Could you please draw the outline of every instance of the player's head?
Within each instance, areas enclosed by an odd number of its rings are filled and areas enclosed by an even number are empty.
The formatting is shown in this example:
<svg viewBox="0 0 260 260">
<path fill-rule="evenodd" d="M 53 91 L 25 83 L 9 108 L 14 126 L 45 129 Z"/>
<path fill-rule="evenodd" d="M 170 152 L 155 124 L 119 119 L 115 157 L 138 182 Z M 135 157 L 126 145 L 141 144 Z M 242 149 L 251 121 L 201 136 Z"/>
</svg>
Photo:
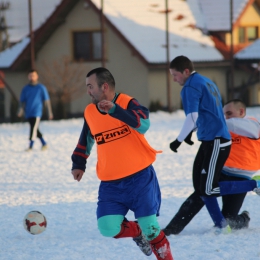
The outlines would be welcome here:
<svg viewBox="0 0 260 260">
<path fill-rule="evenodd" d="M 223 108 L 224 116 L 225 114 L 226 119 L 228 119 L 236 117 L 242 118 L 245 117 L 246 113 L 246 106 L 242 100 L 238 99 L 232 99 L 225 104 Z"/>
<path fill-rule="evenodd" d="M 38 74 L 36 70 L 32 69 L 28 72 L 28 78 L 31 84 L 36 84 L 38 81 Z"/>
<path fill-rule="evenodd" d="M 92 103 L 96 104 L 100 101 L 108 98 L 111 94 L 114 95 L 115 87 L 115 81 L 113 76 L 110 72 L 110 71 L 105 68 L 101 67 L 94 69 L 87 73 L 86 80 L 87 91 L 89 95 L 90 95 L 92 99 Z"/>
<path fill-rule="evenodd" d="M 172 75 L 174 83 L 175 82 L 177 82 L 182 86 L 184 85 L 187 79 L 190 75 L 193 70 L 194 72 L 194 68 L 193 64 L 187 57 L 183 56 L 178 56 L 172 60 L 170 64 L 170 74 Z"/>
</svg>

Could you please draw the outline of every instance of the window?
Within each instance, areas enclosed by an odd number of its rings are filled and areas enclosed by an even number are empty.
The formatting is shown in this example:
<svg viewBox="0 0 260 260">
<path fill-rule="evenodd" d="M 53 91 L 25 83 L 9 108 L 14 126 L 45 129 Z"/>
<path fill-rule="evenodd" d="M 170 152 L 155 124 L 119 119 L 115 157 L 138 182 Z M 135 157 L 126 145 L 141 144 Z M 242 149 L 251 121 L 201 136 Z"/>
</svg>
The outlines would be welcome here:
<svg viewBox="0 0 260 260">
<path fill-rule="evenodd" d="M 88 61 L 101 60 L 102 57 L 101 52 L 102 54 L 101 33 L 100 31 L 87 31 L 83 32 L 81 31 L 79 32 L 74 32 L 73 35 L 73 45 L 74 59 L 78 61 Z"/>
<path fill-rule="evenodd" d="M 251 42 L 257 39 L 258 37 L 258 28 L 256 27 L 248 27 L 247 30 L 247 37 L 249 42 Z"/>
<path fill-rule="evenodd" d="M 257 99 L 257 104 L 260 104 L 260 87 L 258 89 L 257 98 L 258 100 Z"/>
<path fill-rule="evenodd" d="M 257 39 L 258 37 L 258 28 L 257 26 L 253 27 L 254 26 L 250 27 L 239 27 L 239 43 L 248 43 L 253 41 Z"/>
<path fill-rule="evenodd" d="M 244 27 L 240 27 L 239 30 L 239 43 L 245 43 L 245 28 Z"/>
</svg>

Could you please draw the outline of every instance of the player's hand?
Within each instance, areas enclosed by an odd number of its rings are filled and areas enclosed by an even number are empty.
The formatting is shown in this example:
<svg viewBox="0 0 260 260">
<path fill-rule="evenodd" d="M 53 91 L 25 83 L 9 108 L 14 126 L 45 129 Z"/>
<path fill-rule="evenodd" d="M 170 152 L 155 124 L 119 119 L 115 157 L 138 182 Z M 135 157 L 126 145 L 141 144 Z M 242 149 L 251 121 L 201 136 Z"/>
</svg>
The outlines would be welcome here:
<svg viewBox="0 0 260 260">
<path fill-rule="evenodd" d="M 194 143 L 191 139 L 193 131 L 191 131 L 188 136 L 184 139 L 184 143 L 185 142 L 190 145 L 193 145 Z"/>
<path fill-rule="evenodd" d="M 74 180 L 77 180 L 79 182 L 81 180 L 84 173 L 84 171 L 79 169 L 73 169 L 71 172 L 74 178 Z"/>
<path fill-rule="evenodd" d="M 100 101 L 97 105 L 100 110 L 105 112 L 108 113 L 108 112 L 114 105 L 114 103 L 110 101 L 106 100 L 101 100 L 103 101 Z"/>
<path fill-rule="evenodd" d="M 170 148 L 173 152 L 177 153 L 177 150 L 180 145 L 181 145 L 181 141 L 180 143 L 176 138 L 176 140 L 170 143 Z"/>
<path fill-rule="evenodd" d="M 17 114 L 18 117 L 22 117 L 23 115 L 23 110 L 24 109 L 20 108 Z"/>
<path fill-rule="evenodd" d="M 53 118 L 53 114 L 51 113 L 49 113 L 49 120 L 52 120 Z"/>
</svg>

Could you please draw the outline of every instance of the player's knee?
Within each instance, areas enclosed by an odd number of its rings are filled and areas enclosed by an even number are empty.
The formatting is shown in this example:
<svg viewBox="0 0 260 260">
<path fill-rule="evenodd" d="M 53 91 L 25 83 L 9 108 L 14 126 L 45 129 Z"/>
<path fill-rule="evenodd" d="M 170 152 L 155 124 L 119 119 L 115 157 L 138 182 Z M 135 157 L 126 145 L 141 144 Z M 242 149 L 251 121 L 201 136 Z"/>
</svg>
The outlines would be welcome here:
<svg viewBox="0 0 260 260">
<path fill-rule="evenodd" d="M 159 234 L 161 230 L 160 229 L 159 223 L 158 223 L 156 215 L 152 215 L 150 216 L 138 218 L 138 223 L 141 228 L 144 235 L 146 236 L 147 240 L 151 241 L 152 240 L 156 238 Z"/>
<path fill-rule="evenodd" d="M 119 215 L 106 215 L 108 216 L 104 216 L 98 219 L 98 228 L 101 234 L 106 237 L 113 237 L 117 235 L 121 230 L 121 224 L 124 218 L 123 216 Z"/>
</svg>

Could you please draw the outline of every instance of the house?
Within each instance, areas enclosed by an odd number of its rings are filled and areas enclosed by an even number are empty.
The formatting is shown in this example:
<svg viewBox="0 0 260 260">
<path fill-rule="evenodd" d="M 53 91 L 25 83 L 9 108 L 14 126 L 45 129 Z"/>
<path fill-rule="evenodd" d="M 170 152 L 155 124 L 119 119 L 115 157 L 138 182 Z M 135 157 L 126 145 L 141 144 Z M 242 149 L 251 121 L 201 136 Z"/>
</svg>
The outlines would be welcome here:
<svg viewBox="0 0 260 260">
<path fill-rule="evenodd" d="M 237 85 L 235 89 L 236 89 L 240 96 L 247 96 L 250 101 L 250 105 L 259 105 L 260 95 L 260 38 L 256 39 L 252 44 L 236 53 L 234 56 L 237 66 L 248 72 L 248 76 L 246 81 L 242 82 L 242 84 L 241 85 Z"/>
<path fill-rule="evenodd" d="M 110 70 L 115 77 L 117 91 L 126 93 L 136 98 L 144 105 L 148 107 L 157 102 L 163 108 L 177 109 L 181 107 L 180 94 L 180 87 L 169 79 L 168 66 L 168 59 L 180 55 L 188 56 L 194 63 L 196 70 L 216 82 L 219 87 L 224 100 L 227 100 L 231 66 L 230 58 L 224 50 L 223 45 L 228 45 L 228 40 L 222 44 L 217 44 L 217 33 L 227 34 L 224 38 L 228 39 L 228 28 L 223 29 L 219 27 L 214 28 L 214 22 L 209 23 L 210 18 L 209 11 L 202 8 L 203 0 L 168 0 L 168 9 L 163 0 L 124 1 L 108 0 L 103 1 L 103 10 L 104 16 L 101 15 L 101 0 L 54 0 L 48 1 L 34 0 L 32 5 L 34 37 L 35 65 L 40 75 L 40 79 L 45 79 L 46 86 L 51 85 L 62 88 L 70 86 L 77 86 L 80 93 L 76 97 L 70 96 L 62 99 L 66 104 L 66 111 L 71 115 L 82 114 L 84 108 L 90 101 L 84 86 L 85 76 L 88 71 L 96 67 L 105 66 Z M 9 37 L 12 46 L 0 53 L 0 69 L 4 75 L 5 87 L 3 93 L 4 120 L 9 120 L 14 112 L 10 110 L 12 100 L 18 97 L 23 86 L 27 81 L 27 73 L 31 66 L 31 43 L 28 31 L 28 21 L 25 15 L 27 8 L 26 0 L 15 1 L 9 0 L 14 9 L 5 11 L 7 25 L 8 17 L 12 17 L 12 27 L 9 31 Z M 249 20 L 247 12 L 255 12 L 258 8 L 258 1 L 244 0 L 232 0 L 241 5 L 234 5 L 236 12 L 236 19 L 247 16 L 245 20 Z M 248 70 L 235 67 L 239 58 L 234 60 L 236 77 L 236 84 L 240 85 L 248 80 Z M 228 1 L 223 1 L 222 11 L 228 9 Z M 169 42 L 169 55 L 167 58 L 167 35 Z M 166 20 L 168 16 L 168 35 L 166 31 Z M 71 75 L 64 73 L 68 67 Z M 206 4 L 211 4 L 216 1 L 208 0 Z M 24 17 L 16 18 L 23 13 Z M 65 77 L 70 79 L 64 83 Z"/>
<path fill-rule="evenodd" d="M 254 44 L 260 37 L 260 0 L 220 0 L 216 1 L 198 0 L 199 10 L 193 14 L 198 17 L 196 26 L 210 35 L 214 42 L 216 47 L 222 54 L 226 60 L 231 60 L 233 56 L 235 58 L 234 65 L 235 69 L 233 77 L 234 77 L 234 88 L 229 88 L 227 85 L 228 96 L 243 98 L 248 105 L 255 105 L 260 103 L 260 90 L 259 79 L 257 76 L 257 68 L 255 63 L 259 63 L 259 51 L 256 47 L 259 43 Z M 249 75 L 245 79 L 245 71 Z M 232 14 L 230 13 L 231 5 L 233 10 Z M 231 32 L 231 19 L 232 21 L 232 35 Z M 231 71 L 228 71 L 230 79 Z M 249 47 L 252 45 L 256 46 L 253 48 Z M 197 8 L 193 8 L 194 12 Z M 236 55 L 239 51 L 240 54 Z"/>
</svg>

